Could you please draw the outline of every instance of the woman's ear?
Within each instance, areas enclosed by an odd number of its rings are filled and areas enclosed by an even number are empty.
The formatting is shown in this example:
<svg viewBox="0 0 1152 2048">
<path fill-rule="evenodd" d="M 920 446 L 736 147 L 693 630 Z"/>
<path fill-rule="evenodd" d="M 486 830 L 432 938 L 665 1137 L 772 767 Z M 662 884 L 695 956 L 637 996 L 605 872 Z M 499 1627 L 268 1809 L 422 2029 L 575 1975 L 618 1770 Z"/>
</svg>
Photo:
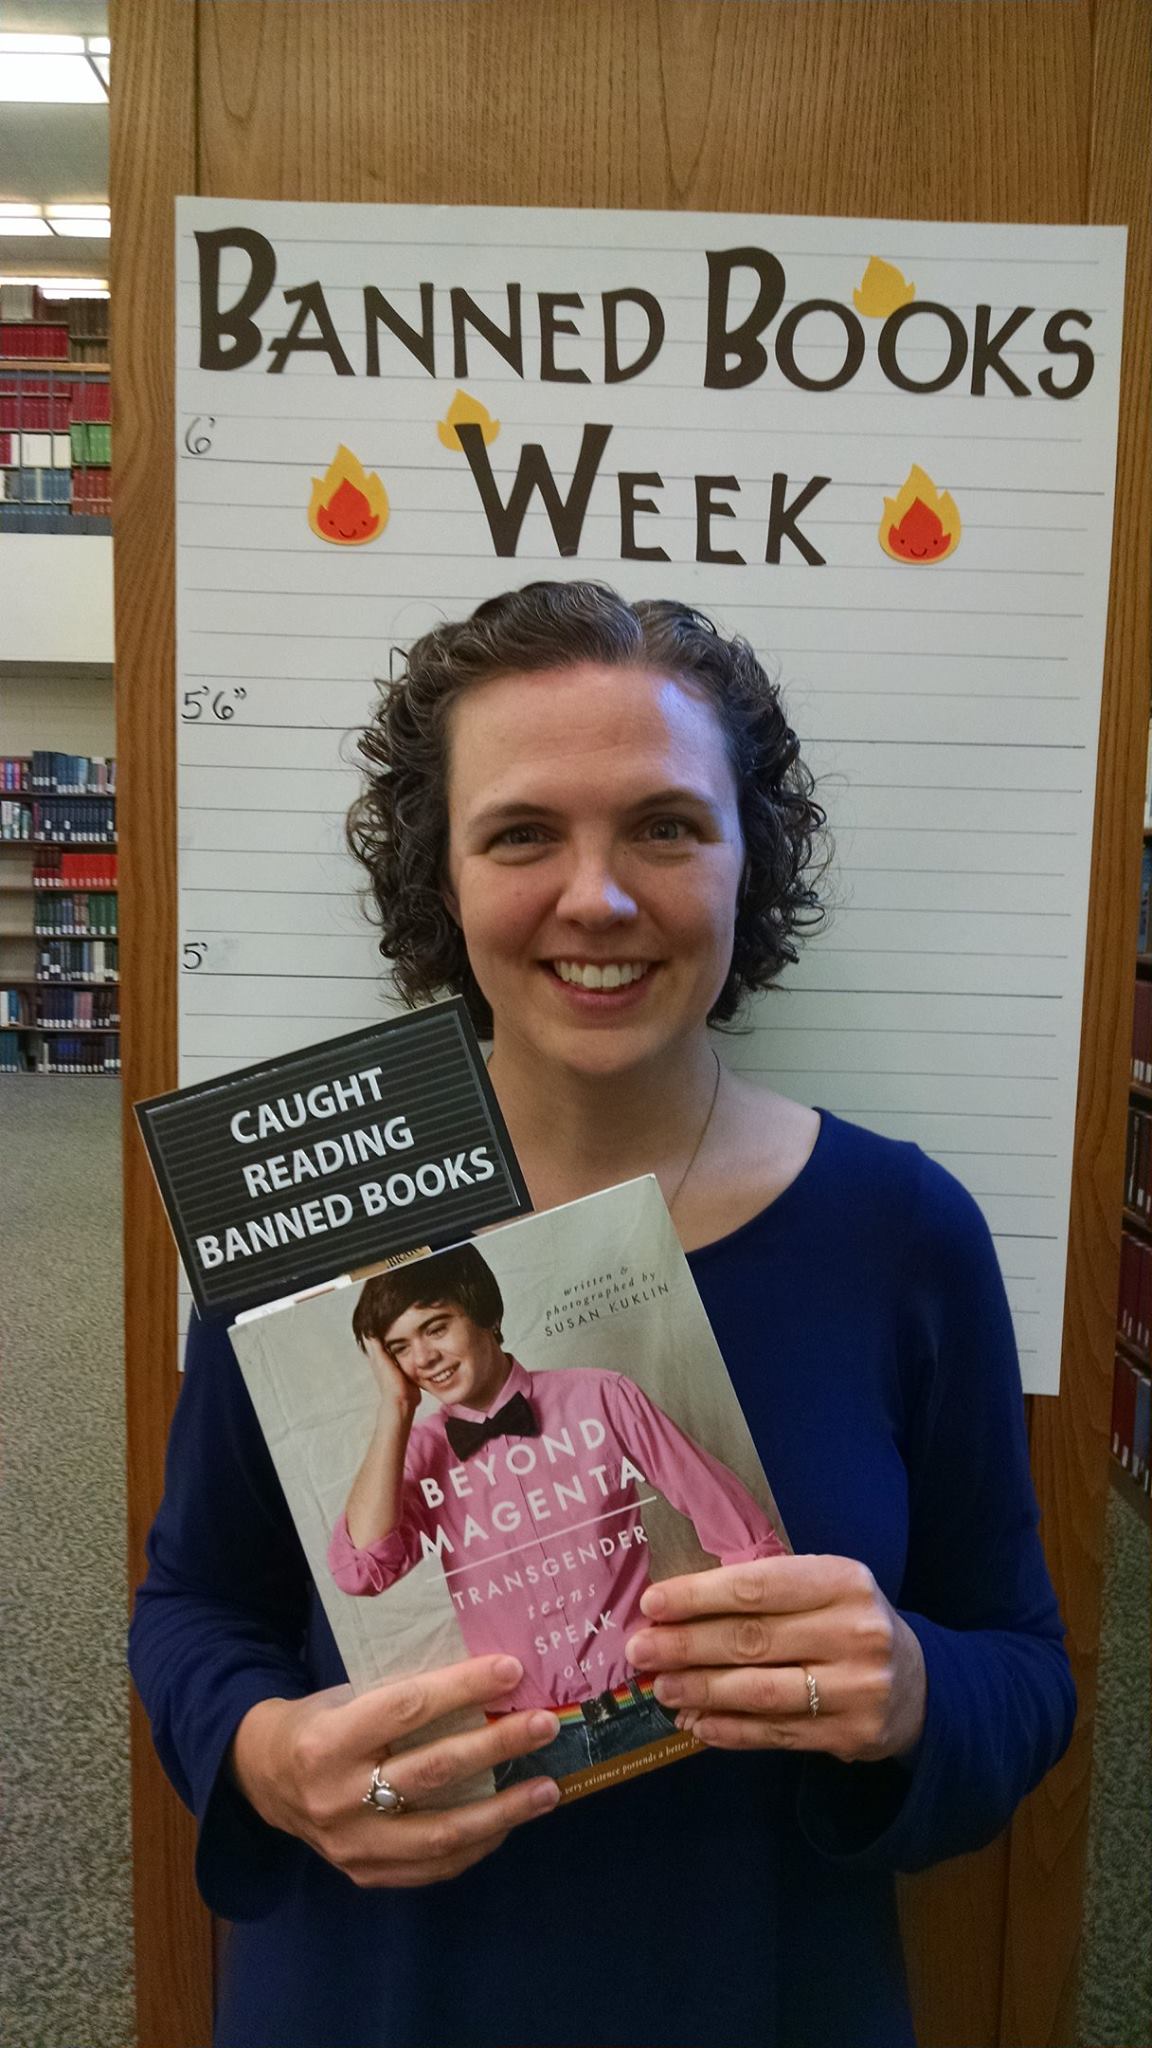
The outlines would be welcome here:
<svg viewBox="0 0 1152 2048">
<path fill-rule="evenodd" d="M 440 895 L 449 915 L 457 926 L 461 925 L 458 899 L 449 879 L 446 875 L 441 880 Z"/>
</svg>

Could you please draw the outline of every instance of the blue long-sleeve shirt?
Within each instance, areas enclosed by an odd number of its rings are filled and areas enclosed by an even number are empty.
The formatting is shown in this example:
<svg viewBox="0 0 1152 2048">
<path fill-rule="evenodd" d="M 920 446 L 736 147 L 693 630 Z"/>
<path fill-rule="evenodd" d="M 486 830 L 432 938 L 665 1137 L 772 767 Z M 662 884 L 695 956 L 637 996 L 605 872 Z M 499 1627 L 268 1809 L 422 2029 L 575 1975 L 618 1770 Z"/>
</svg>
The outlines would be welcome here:
<svg viewBox="0 0 1152 2048">
<path fill-rule="evenodd" d="M 912 1758 L 848 1766 L 822 1755 L 709 1752 L 517 1829 L 496 1854 L 454 1882 L 412 1891 L 361 1891 L 299 1842 L 263 1824 L 229 1783 L 223 1760 L 240 1718 L 265 1696 L 299 1696 L 345 1677 L 222 1324 L 193 1322 L 167 1477 L 132 1628 L 132 1665 L 166 1770 L 200 1821 L 198 1878 L 209 1905 L 236 1922 L 221 1990 L 216 2048 L 611 2048 L 912 2048 L 892 1877 L 988 1842 L 1067 1746 L 1076 1705 L 1055 1601 L 1039 1544 L 1011 1319 L 988 1230 L 974 1200 L 919 1149 L 870 1134 L 825 1112 L 814 1153 L 796 1181 L 758 1217 L 689 1261 L 795 1549 L 861 1558 L 921 1640 L 927 1671 L 927 1723 Z"/>
</svg>

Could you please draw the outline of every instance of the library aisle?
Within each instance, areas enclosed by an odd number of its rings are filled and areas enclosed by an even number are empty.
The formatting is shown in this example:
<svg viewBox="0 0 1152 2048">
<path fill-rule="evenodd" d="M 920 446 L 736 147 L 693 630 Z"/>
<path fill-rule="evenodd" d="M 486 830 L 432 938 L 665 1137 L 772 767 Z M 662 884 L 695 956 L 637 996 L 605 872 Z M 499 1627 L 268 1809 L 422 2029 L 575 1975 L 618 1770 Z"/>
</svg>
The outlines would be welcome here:
<svg viewBox="0 0 1152 2048">
<path fill-rule="evenodd" d="M 4 1482 L 0 1490 L 0 1580 L 5 1590 L 4 1654 L 0 1664 L 0 1803 L 5 1817 L 0 1876 L 1 1978 L 0 2031 L 13 2048 L 130 2048 L 135 2039 L 132 1974 L 127 1685 L 123 1649 L 126 1625 L 123 1353 L 120 1240 L 120 1086 L 114 1079 L 0 1074 L 0 1129 L 3 1133 L 4 1228 L 0 1233 L 0 1439 L 4 1447 Z"/>
</svg>

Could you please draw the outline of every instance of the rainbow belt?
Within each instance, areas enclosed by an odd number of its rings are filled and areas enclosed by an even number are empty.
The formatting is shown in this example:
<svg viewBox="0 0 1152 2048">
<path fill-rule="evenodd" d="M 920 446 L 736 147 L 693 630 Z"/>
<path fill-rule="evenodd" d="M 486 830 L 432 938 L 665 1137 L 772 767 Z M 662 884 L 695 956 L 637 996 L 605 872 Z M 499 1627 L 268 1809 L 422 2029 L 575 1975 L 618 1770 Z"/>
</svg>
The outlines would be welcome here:
<svg viewBox="0 0 1152 2048">
<path fill-rule="evenodd" d="M 580 1722 L 597 1723 L 613 1718 L 623 1709 L 639 1704 L 636 1695 L 640 1693 L 646 1701 L 653 1696 L 653 1680 L 647 1679 L 626 1682 L 585 1702 L 553 1707 L 561 1726 L 572 1725 Z"/>
</svg>

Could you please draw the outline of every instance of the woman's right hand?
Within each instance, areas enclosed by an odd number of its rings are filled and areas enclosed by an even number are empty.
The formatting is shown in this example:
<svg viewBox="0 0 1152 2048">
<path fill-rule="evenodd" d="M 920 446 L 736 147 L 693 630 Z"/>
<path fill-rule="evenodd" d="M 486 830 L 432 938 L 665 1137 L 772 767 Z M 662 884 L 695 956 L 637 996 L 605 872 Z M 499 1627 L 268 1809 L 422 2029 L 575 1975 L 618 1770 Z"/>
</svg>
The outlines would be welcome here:
<svg viewBox="0 0 1152 2048">
<path fill-rule="evenodd" d="M 513 1828 L 553 1808 L 560 1797 L 555 1780 L 541 1777 L 465 1804 L 422 1810 L 423 1803 L 454 1783 L 552 1741 L 560 1724 L 544 1709 L 503 1714 L 483 1728 L 440 1737 L 392 1755 L 388 1746 L 456 1710 L 495 1706 L 522 1680 L 522 1668 L 515 1658 L 495 1655 L 471 1659 L 424 1675 L 388 1683 L 355 1697 L 346 1685 L 297 1700 L 268 1699 L 251 1709 L 239 1725 L 232 1749 L 233 1778 L 255 1809 L 270 1824 L 303 1840 L 362 1887 L 416 1887 L 457 1876 L 497 1848 Z M 376 1765 L 408 1803 L 406 1813 L 385 1816 L 362 1804 Z"/>
</svg>

